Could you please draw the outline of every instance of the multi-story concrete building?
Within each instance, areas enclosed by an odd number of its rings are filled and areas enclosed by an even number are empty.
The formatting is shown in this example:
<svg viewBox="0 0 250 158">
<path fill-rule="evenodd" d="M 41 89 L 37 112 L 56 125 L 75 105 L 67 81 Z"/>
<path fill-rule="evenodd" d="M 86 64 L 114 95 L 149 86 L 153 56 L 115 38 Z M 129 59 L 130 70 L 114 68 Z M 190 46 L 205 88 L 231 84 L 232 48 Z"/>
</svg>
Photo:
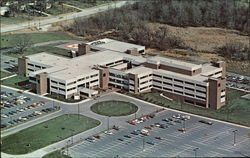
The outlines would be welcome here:
<svg viewBox="0 0 250 158">
<path fill-rule="evenodd" d="M 19 58 L 19 74 L 25 76 L 29 76 L 30 82 L 34 84 L 34 88 L 38 94 L 43 94 L 47 93 L 56 94 L 68 98 L 75 94 L 84 95 L 90 97 L 98 93 L 97 89 L 106 89 L 113 87 L 134 93 L 138 93 L 154 91 L 158 91 L 164 94 L 165 96 L 175 100 L 208 108 L 218 109 L 225 104 L 225 63 L 221 61 L 199 65 L 159 56 L 148 57 L 144 57 L 140 54 L 144 53 L 145 47 L 109 39 L 104 39 L 84 44 L 80 44 L 78 50 L 77 57 L 69 58 L 64 57 L 43 52 L 41 53 Z"/>
</svg>

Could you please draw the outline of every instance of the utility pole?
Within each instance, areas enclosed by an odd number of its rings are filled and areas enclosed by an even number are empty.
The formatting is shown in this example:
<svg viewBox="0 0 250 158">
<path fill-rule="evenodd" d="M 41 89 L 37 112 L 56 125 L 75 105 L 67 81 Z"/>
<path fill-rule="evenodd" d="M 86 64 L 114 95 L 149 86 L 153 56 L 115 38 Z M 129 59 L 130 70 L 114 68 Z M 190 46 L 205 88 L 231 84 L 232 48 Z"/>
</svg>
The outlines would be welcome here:
<svg viewBox="0 0 250 158">
<path fill-rule="evenodd" d="M 143 135 L 143 151 L 145 151 L 145 137 Z"/>
<path fill-rule="evenodd" d="M 234 138 L 233 141 L 234 139 L 233 146 L 236 146 L 236 132 L 239 130 L 235 130 L 231 132 L 235 133 L 234 134 Z"/>
<path fill-rule="evenodd" d="M 185 127 L 185 119 L 183 119 L 183 128 L 184 132 L 183 130 L 184 134 L 186 130 Z"/>
<path fill-rule="evenodd" d="M 78 103 L 78 121 L 80 116 L 80 112 L 79 101 Z"/>
</svg>

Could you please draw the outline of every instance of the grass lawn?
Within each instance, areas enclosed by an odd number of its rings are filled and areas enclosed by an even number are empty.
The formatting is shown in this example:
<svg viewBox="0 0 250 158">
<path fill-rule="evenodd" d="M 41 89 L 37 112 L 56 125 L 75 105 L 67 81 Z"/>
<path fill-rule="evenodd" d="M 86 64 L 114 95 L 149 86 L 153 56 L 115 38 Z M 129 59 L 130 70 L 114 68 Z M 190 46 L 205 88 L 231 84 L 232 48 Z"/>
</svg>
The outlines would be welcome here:
<svg viewBox="0 0 250 158">
<path fill-rule="evenodd" d="M 6 25 L 14 24 L 24 22 L 29 20 L 29 18 L 27 17 L 5 17 L 1 16 L 1 24 Z"/>
<path fill-rule="evenodd" d="M 2 78 L 12 75 L 10 73 L 2 71 L 0 71 L 0 78 Z"/>
<path fill-rule="evenodd" d="M 17 76 L 12 77 L 2 81 L 0 83 L 3 85 L 16 88 L 20 89 L 24 89 L 20 86 L 16 84 L 19 82 L 20 82 L 30 79 L 27 77 L 25 77 L 17 75 Z"/>
<path fill-rule="evenodd" d="M 135 113 L 138 109 L 139 108 L 135 105 L 131 103 L 127 102 L 120 101 L 116 101 L 112 100 L 113 101 L 106 101 L 97 103 L 91 106 L 91 109 L 92 111 L 101 115 L 110 116 L 122 116 L 129 115 Z"/>
<path fill-rule="evenodd" d="M 59 32 L 45 32 L 41 33 L 28 33 L 24 35 L 30 36 L 31 39 L 33 44 L 38 43 L 51 41 L 58 40 L 79 40 L 79 38 L 73 37 L 63 33 Z M 15 45 L 16 39 L 20 38 L 23 34 L 4 34 L 6 35 L 1 35 L 1 48 L 12 47 Z"/>
<path fill-rule="evenodd" d="M 55 47 L 53 47 L 61 44 L 59 43 L 55 44 L 53 44 L 42 46 L 33 47 L 29 48 L 22 53 L 23 54 L 19 53 L 4 53 L 4 55 L 19 58 L 17 57 L 30 55 L 43 52 L 53 53 L 51 54 L 56 54 L 64 56 L 69 56 L 68 54 L 69 50 L 64 49 Z"/>
<path fill-rule="evenodd" d="M 66 7 L 59 5 L 57 6 L 56 6 L 45 11 L 47 13 L 52 15 L 56 15 L 68 13 L 72 12 L 77 11 L 77 9 L 69 7 Z"/>
<path fill-rule="evenodd" d="M 112 2 L 113 1 L 115 0 L 96 0 L 95 2 L 88 0 L 72 0 L 70 1 L 64 1 L 64 3 L 74 6 L 81 8 L 87 8 L 92 7 L 103 4 Z"/>
<path fill-rule="evenodd" d="M 226 106 L 225 106 L 218 110 L 208 109 L 187 104 L 184 103 L 182 104 L 175 101 L 171 101 L 163 97 L 158 93 L 153 93 L 137 94 L 139 95 L 129 93 L 128 95 L 144 100 L 150 102 L 157 104 L 161 106 L 167 107 L 187 112 L 204 116 L 221 120 L 223 120 L 231 122 L 248 126 L 250 126 L 250 118 L 249 120 L 250 112 L 250 100 L 244 99 L 240 97 L 246 93 L 240 91 L 228 88 L 227 89 L 227 102 Z"/>
<path fill-rule="evenodd" d="M 61 154 L 61 151 L 55 151 L 53 152 L 48 154 L 42 157 L 43 158 L 72 158 L 66 155 Z"/>
<path fill-rule="evenodd" d="M 13 154 L 26 154 L 41 148 L 72 136 L 97 126 L 101 123 L 100 122 L 91 118 L 81 115 L 80 115 L 78 120 L 78 115 L 74 114 L 69 114 L 71 115 L 63 115 L 42 123 L 28 128 L 20 131 L 16 133 L 2 138 L 2 140 L 1 151 L 6 153 Z"/>
</svg>

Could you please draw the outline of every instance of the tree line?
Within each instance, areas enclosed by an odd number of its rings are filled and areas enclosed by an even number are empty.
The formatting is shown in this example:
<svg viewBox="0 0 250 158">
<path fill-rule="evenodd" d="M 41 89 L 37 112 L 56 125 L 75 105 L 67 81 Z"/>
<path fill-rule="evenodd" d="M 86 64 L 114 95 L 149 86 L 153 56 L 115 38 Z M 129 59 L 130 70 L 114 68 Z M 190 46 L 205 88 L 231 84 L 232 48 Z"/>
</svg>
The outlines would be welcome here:
<svg viewBox="0 0 250 158">
<path fill-rule="evenodd" d="M 167 24 L 180 27 L 192 26 L 196 27 L 200 26 L 211 27 L 218 27 L 238 30 L 243 34 L 248 34 L 248 11 L 248 3 L 244 0 L 152 0 L 150 1 L 140 1 L 133 4 L 111 10 L 86 19 L 82 18 L 75 19 L 74 23 L 70 26 L 65 28 L 67 30 L 81 36 L 98 35 L 109 30 L 115 30 L 120 38 L 120 39 L 144 45 L 148 47 L 164 50 L 171 48 L 181 48 L 185 47 L 180 36 L 174 34 L 165 27 L 160 26 L 156 28 L 151 28 L 150 23 L 154 23 Z M 230 58 L 233 57 L 239 59 L 248 59 L 246 53 L 249 53 L 249 46 L 243 49 L 243 45 L 237 44 L 229 45 L 233 43 L 229 41 L 226 45 L 218 49 L 218 52 L 222 55 Z M 238 52 L 231 52 L 238 49 Z"/>
</svg>

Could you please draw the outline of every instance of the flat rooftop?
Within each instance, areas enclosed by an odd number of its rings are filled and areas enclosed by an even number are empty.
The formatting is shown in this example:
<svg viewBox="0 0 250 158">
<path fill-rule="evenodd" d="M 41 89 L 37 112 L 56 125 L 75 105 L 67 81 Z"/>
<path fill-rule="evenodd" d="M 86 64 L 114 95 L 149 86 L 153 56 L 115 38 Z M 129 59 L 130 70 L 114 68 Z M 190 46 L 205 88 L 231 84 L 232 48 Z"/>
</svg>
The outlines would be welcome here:
<svg viewBox="0 0 250 158">
<path fill-rule="evenodd" d="M 102 50 L 108 50 L 120 52 L 125 52 L 129 49 L 133 48 L 137 48 L 138 52 L 140 50 L 144 50 L 145 48 L 145 46 L 138 45 L 124 42 L 119 41 L 107 38 L 106 38 L 99 40 L 87 43 L 87 44 L 91 45 L 91 47 Z"/>
<path fill-rule="evenodd" d="M 87 75 L 92 74 L 99 70 L 96 70 L 92 69 L 94 65 L 105 65 L 112 62 L 125 59 L 130 59 L 131 61 L 135 60 L 140 62 L 144 62 L 147 60 L 146 59 L 140 56 L 134 56 L 129 54 L 121 53 L 107 50 L 105 51 L 95 52 L 77 57 L 73 58 L 69 58 L 52 54 L 44 52 L 28 56 L 27 57 L 33 62 L 41 63 L 47 65 L 51 67 L 56 67 L 58 68 L 52 68 L 54 69 L 48 68 L 48 70 L 53 70 L 48 72 L 50 77 L 59 78 L 57 79 L 66 80 L 75 78 L 78 76 L 82 76 L 84 73 L 87 77 Z M 61 71 L 52 71 L 55 69 L 61 69 Z M 45 68 L 42 72 L 47 72 Z"/>
<path fill-rule="evenodd" d="M 146 60 L 150 63 L 159 64 L 161 64 L 174 67 L 186 70 L 190 70 L 190 71 L 198 69 L 202 67 L 203 66 L 195 64 L 187 62 L 186 62 L 179 60 L 174 59 L 160 56 L 153 56 L 155 57 L 151 57 Z"/>
</svg>

